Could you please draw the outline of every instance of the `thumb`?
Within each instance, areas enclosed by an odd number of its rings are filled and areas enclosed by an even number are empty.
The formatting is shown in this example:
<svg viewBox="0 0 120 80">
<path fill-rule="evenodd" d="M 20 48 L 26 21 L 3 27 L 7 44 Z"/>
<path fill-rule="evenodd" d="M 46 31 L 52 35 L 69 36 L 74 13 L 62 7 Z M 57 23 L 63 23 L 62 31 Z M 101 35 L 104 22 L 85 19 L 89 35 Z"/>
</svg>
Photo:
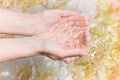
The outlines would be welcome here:
<svg viewBox="0 0 120 80">
<path fill-rule="evenodd" d="M 75 56 L 77 57 L 72 56 L 74 57 L 68 57 L 61 60 L 66 61 L 64 62 L 69 63 L 75 60 L 81 56 Z"/>
<path fill-rule="evenodd" d="M 62 10 L 54 9 L 56 10 L 52 10 L 61 16 L 62 17 L 68 17 L 77 15 L 81 14 L 79 12 L 75 12 L 66 10 Z"/>
<path fill-rule="evenodd" d="M 75 56 L 82 56 L 86 55 L 86 53 L 84 49 L 70 49 L 72 50 L 67 50 L 62 53 L 62 56 L 63 58 Z"/>
</svg>

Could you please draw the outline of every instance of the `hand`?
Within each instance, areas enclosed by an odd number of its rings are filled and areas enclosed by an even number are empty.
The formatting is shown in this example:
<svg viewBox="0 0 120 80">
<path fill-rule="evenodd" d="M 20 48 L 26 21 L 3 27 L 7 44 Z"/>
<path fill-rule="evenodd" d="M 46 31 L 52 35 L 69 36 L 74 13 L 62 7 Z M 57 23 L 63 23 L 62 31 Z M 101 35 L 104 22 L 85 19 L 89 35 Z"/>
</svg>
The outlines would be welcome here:
<svg viewBox="0 0 120 80">
<path fill-rule="evenodd" d="M 41 45 L 40 47 L 42 48 L 42 53 L 45 53 L 42 55 L 46 55 L 54 59 L 60 60 L 64 59 L 62 60 L 66 60 L 64 58 L 68 59 L 68 57 L 79 56 L 85 55 L 86 54 L 84 49 L 76 49 L 78 48 L 71 49 L 67 49 L 69 50 L 64 49 L 64 45 L 62 45 L 52 40 L 39 37 L 38 35 L 36 38 L 37 41 L 39 41 L 35 43 L 39 43 L 40 40 L 41 42 L 40 46 Z"/>
<path fill-rule="evenodd" d="M 58 56 L 53 55 L 49 55 L 47 54 L 47 56 L 52 57 L 50 58 L 55 59 L 59 60 L 58 59 L 66 61 L 64 62 L 69 62 L 75 60 L 75 59 L 80 57 L 81 56 L 86 55 L 85 52 L 86 47 L 88 46 L 89 39 L 88 35 L 89 37 L 88 32 L 88 26 L 87 19 L 83 16 L 73 16 L 75 17 L 71 17 L 67 18 L 67 22 L 66 23 L 66 18 L 61 21 L 57 22 L 57 23 L 50 27 L 48 31 L 41 34 L 40 37 L 41 37 L 46 40 L 46 38 L 48 42 L 49 41 L 55 42 L 56 46 L 64 45 L 62 46 L 64 47 L 57 47 L 53 46 L 53 44 L 50 45 L 52 46 L 57 49 L 53 49 L 53 51 L 57 51 L 56 52 L 56 53 L 54 52 L 54 54 L 61 54 Z M 67 37 L 70 35 L 66 34 L 71 30 L 67 30 L 67 29 L 73 29 L 69 27 L 73 27 L 73 25 L 75 29 L 75 25 L 76 27 L 75 31 L 77 29 L 79 29 L 81 31 L 79 28 L 83 29 L 82 32 L 84 33 L 80 34 L 79 35 L 79 30 L 77 33 L 79 37 L 78 37 L 81 41 L 80 36 L 84 36 L 82 38 L 84 42 L 81 44 L 77 44 L 80 45 L 84 45 L 84 47 L 80 47 L 76 49 L 80 50 L 83 50 L 83 53 L 79 52 L 79 56 L 77 53 L 77 56 L 67 56 L 65 58 L 63 58 L 65 55 L 61 57 L 60 56 L 60 55 L 64 55 L 59 53 L 58 52 L 64 53 L 65 52 L 66 52 L 66 55 L 67 55 L 67 51 L 67 50 L 72 51 L 73 51 L 73 48 L 75 51 L 76 47 L 72 48 L 74 47 L 71 48 L 65 45 L 66 43 L 65 41 L 64 43 L 64 38 L 66 38 L 67 41 L 68 43 L 72 41 L 72 42 L 76 40 L 76 39 L 74 40 L 73 38 L 72 40 L 70 39 L 74 37 L 71 36 L 72 37 L 68 38 Z M 49 50 L 48 49 L 44 48 L 44 50 L 47 50 L 49 51 L 45 51 L 46 53 L 51 53 L 49 52 L 53 53 L 53 52 Z M 62 31 L 64 31 L 65 26 L 66 26 L 66 30 L 67 31 L 69 31 L 67 32 L 59 32 Z M 71 34 L 76 35 L 76 32 L 72 31 L 74 32 Z M 65 35 L 66 37 L 62 37 L 61 38 L 61 34 L 63 36 Z M 59 31 L 57 31 L 55 30 L 58 29 Z M 60 52 L 62 51 L 64 51 L 64 52 Z M 71 51 L 70 53 L 68 53 L 70 55 Z M 77 23 L 75 22 L 78 21 Z M 67 27 L 66 25 L 67 23 Z M 56 26 L 56 29 L 55 28 Z"/>
<path fill-rule="evenodd" d="M 2 54 L 2 59 L 6 59 L 4 58 L 7 57 L 9 58 L 6 60 L 13 59 L 22 57 L 26 57 L 35 55 L 39 52 L 46 52 L 51 57 L 53 56 L 61 60 L 67 59 L 70 57 L 71 60 L 73 56 L 74 57 L 84 55 L 86 54 L 84 49 L 86 49 L 86 47 L 88 44 L 88 35 L 85 33 L 88 32 L 88 26 L 87 22 L 88 22 L 85 17 L 86 16 L 81 16 L 79 13 L 75 12 L 66 11 L 60 10 L 51 10 L 45 11 L 41 13 L 35 14 L 29 14 L 17 13 L 9 11 L 4 10 L 1 12 L 0 13 L 1 18 L 4 15 L 1 13 L 4 13 L 6 19 L 1 19 L 0 21 L 2 26 L 1 26 L 0 30 L 2 33 L 13 34 L 26 35 L 31 36 L 30 38 L 22 39 L 6 39 L 6 41 L 2 40 L 1 41 L 2 46 L 0 47 L 2 48 L 3 45 L 6 46 L 7 46 L 7 50 L 3 49 L 0 50 L 2 51 L 1 53 L 5 52 L 5 55 Z M 14 54 L 18 53 L 15 55 L 11 56 L 11 52 Z M 13 49 L 13 46 L 14 47 L 17 47 L 17 49 Z M 34 41 L 34 37 L 37 36 L 37 37 Z M 11 14 L 13 15 L 11 18 Z M 43 45 L 40 47 L 38 46 Z M 35 40 L 38 39 L 37 41 Z M 6 23 L 7 21 L 7 25 Z M 9 45 L 8 43 L 9 41 Z M 10 57 L 8 57 L 9 55 Z M 13 22 L 14 21 L 16 22 Z M 42 47 L 44 48 L 41 48 Z"/>
<path fill-rule="evenodd" d="M 113 12 L 113 18 L 116 18 L 119 22 L 120 18 L 120 1 L 118 0 L 111 0 L 110 3 L 111 1 Z"/>
<path fill-rule="evenodd" d="M 54 9 L 56 10 L 47 10 L 40 13 L 34 14 L 34 19 L 36 23 L 34 23 L 36 24 L 32 27 L 35 28 L 35 35 L 39 35 L 43 32 L 44 32 L 50 27 L 56 23 L 60 21 L 61 21 L 61 19 L 74 16 L 78 15 L 80 13 L 76 12 L 68 11 L 60 10 Z"/>
</svg>

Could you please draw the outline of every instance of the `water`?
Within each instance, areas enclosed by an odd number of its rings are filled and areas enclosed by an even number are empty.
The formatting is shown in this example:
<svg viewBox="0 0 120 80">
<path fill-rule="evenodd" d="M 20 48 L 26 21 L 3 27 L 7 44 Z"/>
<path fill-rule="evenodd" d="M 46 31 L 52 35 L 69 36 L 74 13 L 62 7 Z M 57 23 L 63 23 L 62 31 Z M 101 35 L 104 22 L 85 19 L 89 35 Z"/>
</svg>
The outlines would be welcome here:
<svg viewBox="0 0 120 80">
<path fill-rule="evenodd" d="M 114 47 L 116 47 L 117 36 L 116 32 L 117 30 L 116 28 L 120 25 L 116 25 L 117 21 L 113 18 L 112 17 L 113 14 L 111 4 L 110 6 L 109 0 L 90 0 L 92 1 L 86 0 L 60 0 L 62 1 L 54 0 L 40 0 L 43 1 L 38 0 L 34 1 L 34 0 L 7 0 L 3 0 L 4 4 L 0 3 L 3 5 L 0 7 L 11 9 L 17 11 L 22 11 L 30 13 L 34 13 L 53 8 L 58 8 L 67 10 L 78 11 L 82 14 L 86 15 L 89 17 L 90 25 L 90 31 L 91 42 L 87 52 L 88 52 L 88 55 L 84 57 L 78 59 L 71 63 L 67 64 L 61 61 L 56 61 L 52 60 L 47 57 L 43 56 L 38 56 L 27 58 L 10 61 L 3 63 L 0 64 L 0 80 L 112 80 L 112 79 L 116 80 L 120 80 L 120 60 L 119 51 L 115 50 Z"/>
</svg>

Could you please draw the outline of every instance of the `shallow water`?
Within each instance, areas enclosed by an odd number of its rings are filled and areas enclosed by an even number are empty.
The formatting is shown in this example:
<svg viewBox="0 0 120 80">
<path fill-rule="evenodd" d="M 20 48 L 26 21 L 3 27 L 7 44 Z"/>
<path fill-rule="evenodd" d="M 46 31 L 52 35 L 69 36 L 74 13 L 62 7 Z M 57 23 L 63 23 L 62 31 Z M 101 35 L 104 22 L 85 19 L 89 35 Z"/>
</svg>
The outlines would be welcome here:
<svg viewBox="0 0 120 80">
<path fill-rule="evenodd" d="M 3 63 L 0 64 L 0 80 L 120 80 L 120 76 L 119 78 L 120 72 L 120 53 L 116 49 L 118 38 L 117 31 L 118 23 L 113 16 L 114 12 L 109 0 L 90 0 L 92 1 L 86 0 L 0 0 L 1 4 L 0 7 L 10 9 L 21 12 L 21 11 L 30 13 L 34 13 L 42 11 L 48 9 L 56 8 L 70 10 L 74 11 L 78 11 L 82 14 L 86 15 L 89 17 L 90 25 L 90 30 L 91 42 L 87 52 L 88 52 L 88 55 L 84 57 L 78 59 L 73 62 L 66 64 L 63 62 L 59 61 L 55 61 L 43 56 L 38 56 L 21 59 L 19 59 Z"/>
</svg>

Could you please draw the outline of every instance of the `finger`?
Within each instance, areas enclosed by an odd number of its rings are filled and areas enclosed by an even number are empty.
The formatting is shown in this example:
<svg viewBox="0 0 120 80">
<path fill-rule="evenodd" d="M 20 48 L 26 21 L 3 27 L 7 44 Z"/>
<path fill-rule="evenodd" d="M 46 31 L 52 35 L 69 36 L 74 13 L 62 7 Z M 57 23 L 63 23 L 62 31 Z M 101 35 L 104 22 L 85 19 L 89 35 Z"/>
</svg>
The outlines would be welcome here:
<svg viewBox="0 0 120 80">
<path fill-rule="evenodd" d="M 72 16 L 67 18 L 68 21 L 78 20 L 83 21 L 88 21 L 88 17 L 87 17 L 83 15 L 75 15 L 77 16 Z"/>
<path fill-rule="evenodd" d="M 69 63 L 77 59 L 78 58 L 80 57 L 70 57 L 62 59 L 64 61 L 68 63 Z"/>
<path fill-rule="evenodd" d="M 56 60 L 57 60 L 57 58 L 53 56 L 49 56 L 51 59 Z"/>
<path fill-rule="evenodd" d="M 86 28 L 85 27 L 87 28 L 89 26 L 88 21 L 84 20 L 86 21 L 82 21 L 78 20 L 80 21 L 74 21 L 74 25 L 77 26 Z"/>
<path fill-rule="evenodd" d="M 64 58 L 67 57 L 78 56 L 82 56 L 86 55 L 86 53 L 84 49 L 70 49 L 72 50 L 68 50 L 63 53 L 65 55 L 63 56 Z"/>
<path fill-rule="evenodd" d="M 46 56 L 54 60 L 58 60 L 59 58 L 55 56 L 46 54 L 45 56 Z"/>
<path fill-rule="evenodd" d="M 85 43 L 83 44 L 86 46 L 88 46 L 90 42 L 89 30 L 90 29 L 84 31 L 84 33 L 83 38 Z"/>
<path fill-rule="evenodd" d="M 76 21 L 75 19 L 74 21 L 70 21 L 67 23 L 71 25 L 70 26 L 83 27 L 83 29 L 87 28 L 88 26 L 88 21 L 82 21 L 78 20 Z"/>
<path fill-rule="evenodd" d="M 60 23 L 62 23 L 60 24 L 67 22 L 65 23 L 71 26 L 72 26 L 84 27 L 85 28 L 86 26 L 86 29 L 89 25 L 87 17 L 83 16 L 72 16 L 74 17 L 64 18 L 62 19 Z"/>
<path fill-rule="evenodd" d="M 60 16 L 64 17 L 68 17 L 77 15 L 81 14 L 79 12 L 75 12 L 66 10 L 61 10 L 55 9 L 54 11 L 60 15 Z"/>
</svg>

